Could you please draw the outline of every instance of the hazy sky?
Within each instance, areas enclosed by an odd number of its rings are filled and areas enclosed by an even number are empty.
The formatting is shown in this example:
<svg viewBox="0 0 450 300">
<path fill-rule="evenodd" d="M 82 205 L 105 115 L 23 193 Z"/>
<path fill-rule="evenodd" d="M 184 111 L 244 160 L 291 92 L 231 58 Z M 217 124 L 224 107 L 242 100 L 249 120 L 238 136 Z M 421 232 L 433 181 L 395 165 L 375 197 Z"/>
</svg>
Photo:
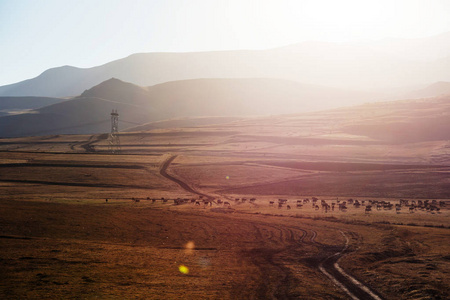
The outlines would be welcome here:
<svg viewBox="0 0 450 300">
<path fill-rule="evenodd" d="M 413 38 L 430 36 L 450 31 L 450 0 L 303 0 L 122 0 L 0 0 L 0 85 L 9 84 L 37 76 L 48 68 L 66 65 L 81 67 L 92 67 L 139 52 L 180 52 L 243 49 L 266 49 L 309 40 L 341 42 L 364 39 L 374 40 L 389 37 Z"/>
</svg>

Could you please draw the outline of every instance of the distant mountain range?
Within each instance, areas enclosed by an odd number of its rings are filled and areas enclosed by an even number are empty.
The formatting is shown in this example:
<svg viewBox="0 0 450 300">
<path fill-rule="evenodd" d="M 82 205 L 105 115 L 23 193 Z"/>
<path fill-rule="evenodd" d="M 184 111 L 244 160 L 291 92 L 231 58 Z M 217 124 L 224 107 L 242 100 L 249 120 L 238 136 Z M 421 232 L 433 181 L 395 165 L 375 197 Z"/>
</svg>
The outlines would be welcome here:
<svg viewBox="0 0 450 300">
<path fill-rule="evenodd" d="M 194 120 L 185 118 L 210 117 L 228 117 L 283 114 L 297 112 L 305 112 L 342 106 L 344 102 L 348 105 L 359 103 L 374 96 L 366 93 L 346 91 L 338 89 L 301 84 L 297 82 L 277 79 L 196 79 L 171 82 L 147 87 L 142 87 L 113 78 L 83 92 L 81 95 L 65 101 L 35 109 L 23 114 L 0 117 L 0 137 L 13 137 L 31 135 L 99 133 L 110 131 L 110 112 L 114 109 L 118 109 L 121 130 L 152 122 L 185 117 L 183 124 L 209 124 L 218 120 L 213 118 L 205 118 Z M 148 125 L 137 129 L 152 128 L 156 125 Z"/>
<path fill-rule="evenodd" d="M 344 43 L 332 43 L 306 42 L 276 49 L 252 51 L 227 51 L 184 53 L 147 53 L 135 54 L 103 65 L 85 69 L 67 66 L 50 69 L 35 78 L 0 87 L 0 96 L 28 96 L 63 97 L 79 95 L 85 90 L 113 77 L 142 86 L 147 86 L 174 81 L 202 78 L 275 78 L 295 81 L 313 85 L 327 86 L 345 89 L 385 92 L 393 87 L 409 87 L 410 90 L 419 85 L 427 85 L 440 81 L 450 81 L 450 32 L 442 35 L 421 39 L 388 39 L 376 42 Z"/>
<path fill-rule="evenodd" d="M 67 99 L 60 98 L 42 97 L 0 97 L 0 110 L 12 110 L 29 109 L 33 109 L 42 107 L 57 103 L 66 101 Z"/>
<path fill-rule="evenodd" d="M 258 136 L 258 128 L 270 128 L 274 125 L 281 134 L 286 123 L 290 125 L 285 128 L 297 128 L 306 138 L 319 139 L 323 138 L 340 139 L 360 139 L 369 143 L 373 141 L 392 144 L 416 143 L 450 139 L 450 94 L 438 97 L 386 102 L 378 102 L 335 109 L 330 109 L 339 106 L 344 101 L 356 104 L 367 95 L 330 88 L 306 85 L 291 81 L 275 79 L 201 79 L 170 82 L 149 87 L 142 87 L 113 78 L 85 91 L 81 95 L 69 100 L 30 110 L 28 113 L 0 117 L 0 137 L 15 137 L 35 135 L 78 134 L 109 133 L 110 129 L 110 114 L 113 109 L 117 109 L 119 113 L 119 130 L 124 131 L 144 131 L 158 129 L 181 127 L 192 127 L 216 124 L 229 128 L 251 124 L 251 131 Z M 443 83 L 430 86 L 422 91 L 446 91 L 447 84 Z M 321 134 L 308 137 L 306 134 L 313 129 Z M 307 112 L 325 108 L 330 110 L 320 112 Z M 317 117 L 320 121 L 324 128 L 317 128 Z M 257 117 L 249 119 L 251 115 Z"/>
<path fill-rule="evenodd" d="M 450 82 L 446 82 L 440 81 L 442 82 L 437 82 L 433 84 L 422 89 L 411 92 L 406 95 L 406 97 L 417 98 L 422 98 L 433 97 L 443 95 L 450 94 Z"/>
<path fill-rule="evenodd" d="M 12 114 L 22 113 L 27 110 L 34 109 L 62 102 L 68 99 L 55 98 L 43 97 L 0 97 L 0 117 Z"/>
</svg>

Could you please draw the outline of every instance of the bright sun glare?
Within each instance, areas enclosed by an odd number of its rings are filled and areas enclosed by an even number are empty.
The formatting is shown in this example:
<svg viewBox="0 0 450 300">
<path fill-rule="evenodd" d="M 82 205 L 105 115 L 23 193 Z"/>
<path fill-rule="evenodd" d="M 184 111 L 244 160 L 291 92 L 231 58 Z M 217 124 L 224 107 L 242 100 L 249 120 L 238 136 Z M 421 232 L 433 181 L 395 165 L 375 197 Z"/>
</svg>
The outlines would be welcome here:
<svg viewBox="0 0 450 300">
<path fill-rule="evenodd" d="M 89 0 L 69 1 L 45 0 L 46 6 L 31 0 L 5 1 L 0 6 L 0 18 L 2 22 L 1 43 L 9 46 L 2 48 L 2 71 L 0 75 L 0 85 L 19 81 L 39 74 L 50 67 L 65 65 L 88 67 L 98 65 L 136 53 L 151 52 L 186 52 L 276 48 L 305 41 L 342 42 L 361 40 L 379 40 L 385 38 L 421 38 L 440 34 L 450 30 L 449 11 L 449 0 L 258 0 L 132 0 L 128 1 L 114 0 L 98 0 L 94 6 Z M 19 69 L 16 64 L 17 60 L 22 63 Z"/>
<path fill-rule="evenodd" d="M 230 21 L 237 35 L 246 36 L 250 39 L 260 39 L 264 37 L 269 40 L 283 40 L 290 39 L 294 42 L 304 40 L 332 41 L 337 42 L 366 39 L 378 39 L 386 37 L 403 37 L 411 35 L 415 32 L 425 30 L 424 22 L 430 22 L 431 15 L 420 15 L 421 4 L 417 1 L 390 1 L 386 0 L 374 1 L 343 0 L 339 1 L 331 0 L 299 1 L 279 1 L 263 0 L 256 3 L 252 1 L 243 2 L 235 6 L 230 5 Z"/>
</svg>

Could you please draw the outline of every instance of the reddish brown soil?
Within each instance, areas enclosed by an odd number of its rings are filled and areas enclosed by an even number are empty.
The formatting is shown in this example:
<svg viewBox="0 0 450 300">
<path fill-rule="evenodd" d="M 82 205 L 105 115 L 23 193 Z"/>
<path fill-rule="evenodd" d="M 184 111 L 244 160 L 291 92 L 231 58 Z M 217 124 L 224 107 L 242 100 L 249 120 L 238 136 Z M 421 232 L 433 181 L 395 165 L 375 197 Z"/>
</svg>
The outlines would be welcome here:
<svg viewBox="0 0 450 300">
<path fill-rule="evenodd" d="M 404 205 L 398 214 L 393 210 L 375 210 L 368 214 L 352 206 L 345 212 L 315 210 L 309 202 L 301 208 L 295 208 L 297 200 L 315 196 L 329 203 L 350 199 L 388 201 L 398 205 L 400 197 L 410 200 L 436 200 L 448 203 L 449 168 L 445 165 L 429 164 L 431 155 L 445 161 L 444 143 L 436 142 L 417 145 L 407 151 L 396 145 L 385 146 L 398 157 L 377 156 L 381 148 L 374 146 L 371 153 L 357 156 L 358 164 L 349 164 L 348 157 L 367 147 L 356 143 L 344 146 L 349 154 L 343 155 L 342 144 L 336 146 L 300 145 L 305 140 L 286 138 L 290 144 L 274 144 L 272 139 L 243 137 L 237 125 L 233 130 L 213 128 L 207 130 L 163 131 L 152 134 L 135 133 L 121 136 L 122 152 L 116 156 L 105 153 L 108 144 L 99 136 L 57 136 L 49 138 L 12 139 L 0 142 L 0 269 L 0 297 L 6 299 L 78 298 L 151 299 L 347 299 L 347 295 L 317 268 L 321 261 L 344 248 L 345 240 L 340 231 L 350 238 L 349 249 L 338 262 L 346 271 L 385 299 L 445 299 L 450 292 L 449 229 L 449 204 L 438 211 L 416 210 L 411 214 Z M 214 198 L 212 205 L 174 204 L 174 198 L 207 199 Z M 272 207 L 269 202 L 285 197 L 292 209 Z M 416 153 L 431 153 L 424 164 L 417 161 Z M 218 203 L 218 199 L 231 202 L 231 209 Z M 189 268 L 188 275 L 178 271 L 181 264 Z M 334 156 L 333 164 L 323 163 Z"/>
</svg>

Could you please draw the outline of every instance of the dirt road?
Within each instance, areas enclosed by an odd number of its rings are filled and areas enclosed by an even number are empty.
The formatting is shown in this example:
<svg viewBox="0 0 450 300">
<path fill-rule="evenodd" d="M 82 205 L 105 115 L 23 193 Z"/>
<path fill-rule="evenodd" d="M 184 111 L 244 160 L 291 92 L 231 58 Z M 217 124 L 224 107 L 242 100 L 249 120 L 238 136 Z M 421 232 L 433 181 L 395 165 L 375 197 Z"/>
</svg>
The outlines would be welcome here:
<svg viewBox="0 0 450 300">
<path fill-rule="evenodd" d="M 346 241 L 345 245 L 341 251 L 335 253 L 324 260 L 320 262 L 319 266 L 320 271 L 324 274 L 339 287 L 348 294 L 350 298 L 356 300 L 360 299 L 361 300 L 370 299 L 379 300 L 384 299 L 378 295 L 356 279 L 347 273 L 339 266 L 338 262 L 340 258 L 344 256 L 347 249 L 349 245 L 349 241 L 347 236 L 341 231 L 341 234 L 345 237 Z M 311 239 L 312 242 L 315 243 L 315 238 L 317 234 L 314 234 Z"/>
<path fill-rule="evenodd" d="M 173 155 L 164 161 L 160 168 L 160 174 L 166 178 L 176 183 L 185 190 L 191 193 L 199 195 L 204 197 L 208 200 L 212 201 L 215 197 L 197 191 L 185 182 L 179 179 L 174 177 L 167 173 L 167 169 L 171 163 L 175 160 L 177 156 Z"/>
<path fill-rule="evenodd" d="M 349 243 L 347 236 L 341 231 L 345 238 L 346 242 L 343 249 L 329 256 L 318 264 L 317 268 L 331 280 L 336 285 L 344 291 L 352 300 L 364 300 L 369 299 L 379 300 L 384 299 L 366 286 L 347 273 L 339 266 L 338 261 L 345 253 L 348 247 Z M 276 290 L 271 293 L 275 296 L 279 296 L 282 298 L 288 298 L 288 292 L 284 283 L 288 281 L 289 272 L 280 264 L 273 264 L 273 255 L 283 252 L 288 251 L 293 248 L 289 246 L 281 250 L 270 253 L 253 253 L 254 257 L 254 264 L 259 265 L 259 258 L 263 257 L 266 265 L 268 263 L 276 267 L 284 274 L 282 278 L 276 286 Z M 203 196 L 210 200 L 214 199 L 213 196 L 199 192 L 194 189 L 187 183 L 168 174 L 167 170 L 170 165 L 177 156 L 174 155 L 165 160 L 160 169 L 160 174 L 166 178 L 176 183 L 188 192 Z M 306 230 L 295 228 L 304 232 L 295 243 L 302 243 L 307 234 Z M 319 244 L 314 241 L 317 235 L 316 231 L 312 231 L 310 241 L 317 245 Z M 289 228 L 284 228 L 281 230 L 288 230 L 293 242 L 295 239 L 293 231 Z M 260 294 L 266 294 L 266 288 L 263 287 Z"/>
</svg>

